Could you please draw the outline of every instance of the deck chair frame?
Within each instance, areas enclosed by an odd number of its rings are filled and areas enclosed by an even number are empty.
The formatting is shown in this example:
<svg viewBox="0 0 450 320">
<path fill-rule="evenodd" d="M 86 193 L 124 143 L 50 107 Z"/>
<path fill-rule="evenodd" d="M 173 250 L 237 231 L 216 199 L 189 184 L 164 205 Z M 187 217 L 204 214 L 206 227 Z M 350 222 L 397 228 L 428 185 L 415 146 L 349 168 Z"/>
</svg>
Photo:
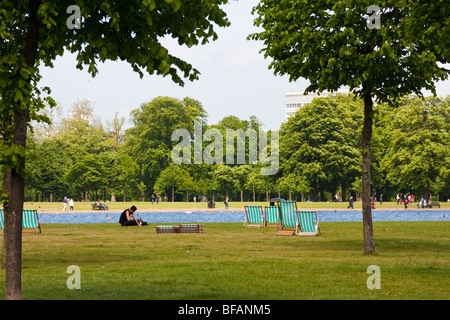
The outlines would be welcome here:
<svg viewBox="0 0 450 320">
<path fill-rule="evenodd" d="M 41 229 L 38 215 L 36 210 L 24 209 L 23 211 L 22 224 L 22 233 L 33 233 L 37 234 L 42 232 Z M 0 208 L 0 234 L 4 234 L 4 210 Z"/>
<path fill-rule="evenodd" d="M 264 212 L 262 208 L 262 206 L 252 205 L 248 205 L 250 206 L 244 206 L 245 210 L 244 227 L 263 227 L 266 225 Z"/>
</svg>

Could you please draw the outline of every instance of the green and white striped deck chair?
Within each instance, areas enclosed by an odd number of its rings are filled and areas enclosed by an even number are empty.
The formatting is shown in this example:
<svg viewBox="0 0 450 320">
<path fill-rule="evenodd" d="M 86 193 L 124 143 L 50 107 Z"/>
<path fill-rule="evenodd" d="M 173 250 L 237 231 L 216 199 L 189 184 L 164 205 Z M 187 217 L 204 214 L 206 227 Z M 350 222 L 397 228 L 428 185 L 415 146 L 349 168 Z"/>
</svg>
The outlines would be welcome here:
<svg viewBox="0 0 450 320">
<path fill-rule="evenodd" d="M 266 206 L 265 208 L 265 212 L 266 226 L 269 227 L 275 227 L 279 228 L 280 226 L 280 220 L 279 207 L 277 206 Z"/>
<path fill-rule="evenodd" d="M 299 229 L 299 223 L 297 211 L 297 206 L 296 201 L 286 200 L 281 200 L 277 202 L 280 209 L 281 221 L 281 228 L 278 230 L 277 235 L 293 235 L 298 233 Z"/>
<path fill-rule="evenodd" d="M 316 211 L 299 211 L 298 214 L 299 219 L 300 223 L 300 232 L 296 233 L 297 235 L 302 236 L 314 236 L 319 235 L 321 234 L 320 229 L 318 217 Z M 315 217 L 315 222 L 314 220 Z"/>
<path fill-rule="evenodd" d="M 41 233 L 41 230 L 38 216 L 36 210 L 32 210 L 26 209 L 27 210 L 23 210 L 22 227 L 22 233 Z M 0 227 L 3 231 L 4 227 L 4 210 L 0 208 Z M 35 229 L 33 230 L 25 230 L 27 229 Z"/>
<path fill-rule="evenodd" d="M 35 229 L 33 230 L 24 230 L 21 232 L 26 233 L 41 233 L 41 231 L 38 214 L 37 215 L 37 210 L 23 210 L 23 216 L 22 225 L 23 229 Z"/>
<path fill-rule="evenodd" d="M 250 206 L 245 206 L 245 214 L 244 227 L 264 227 L 265 223 L 264 214 L 261 206 L 253 205 L 248 205 Z"/>
<path fill-rule="evenodd" d="M 0 209 L 0 234 L 3 234 L 4 226 L 4 215 L 3 211 L 4 213 L 3 209 Z"/>
</svg>

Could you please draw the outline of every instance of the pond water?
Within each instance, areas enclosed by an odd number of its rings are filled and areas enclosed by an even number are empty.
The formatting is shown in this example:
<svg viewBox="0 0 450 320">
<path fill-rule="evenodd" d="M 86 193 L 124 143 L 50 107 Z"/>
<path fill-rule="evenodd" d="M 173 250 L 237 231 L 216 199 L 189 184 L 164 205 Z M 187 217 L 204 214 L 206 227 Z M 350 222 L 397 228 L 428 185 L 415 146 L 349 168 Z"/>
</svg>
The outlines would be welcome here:
<svg viewBox="0 0 450 320">
<path fill-rule="evenodd" d="M 226 223 L 235 222 L 244 222 L 245 212 L 233 212 L 229 211 L 217 212 L 193 212 L 188 211 L 184 212 L 140 212 L 135 215 L 149 223 L 197 223 L 220 222 Z M 433 209 L 413 210 L 406 209 L 402 210 L 372 210 L 373 221 L 450 221 L 450 210 L 437 210 Z M 113 212 L 78 213 L 63 213 L 59 214 L 39 213 L 40 224 L 53 223 L 118 223 L 120 213 Z M 334 210 L 330 211 L 322 210 L 318 210 L 317 215 L 320 222 L 362 221 L 362 212 L 359 210 Z"/>
</svg>

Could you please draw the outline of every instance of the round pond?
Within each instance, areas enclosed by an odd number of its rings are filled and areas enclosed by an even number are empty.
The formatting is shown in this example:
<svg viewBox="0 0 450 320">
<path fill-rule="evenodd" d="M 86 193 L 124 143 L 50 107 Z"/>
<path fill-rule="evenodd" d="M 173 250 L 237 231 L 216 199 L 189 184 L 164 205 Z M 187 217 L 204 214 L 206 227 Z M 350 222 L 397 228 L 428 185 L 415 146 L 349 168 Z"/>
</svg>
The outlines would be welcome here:
<svg viewBox="0 0 450 320">
<path fill-rule="evenodd" d="M 198 223 L 219 222 L 223 223 L 236 222 L 244 222 L 245 212 L 239 212 L 224 211 L 218 212 L 193 212 L 188 211 L 184 212 L 137 212 L 136 216 L 150 223 Z M 372 210 L 373 221 L 450 221 L 450 210 L 444 210 L 434 209 L 412 210 L 407 209 L 403 210 Z M 58 214 L 43 213 L 39 213 L 40 223 L 118 223 L 120 212 L 109 212 L 62 213 Z M 319 222 L 362 221 L 362 212 L 359 210 L 334 210 L 330 211 L 322 210 L 317 210 Z"/>
</svg>

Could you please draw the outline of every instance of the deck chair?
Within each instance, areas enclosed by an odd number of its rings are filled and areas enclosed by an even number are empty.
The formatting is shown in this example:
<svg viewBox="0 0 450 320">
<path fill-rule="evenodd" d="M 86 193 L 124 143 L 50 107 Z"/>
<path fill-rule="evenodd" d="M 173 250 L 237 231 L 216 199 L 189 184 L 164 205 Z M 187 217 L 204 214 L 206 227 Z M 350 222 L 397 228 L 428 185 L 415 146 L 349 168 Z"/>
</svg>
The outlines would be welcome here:
<svg viewBox="0 0 450 320">
<path fill-rule="evenodd" d="M 298 233 L 300 228 L 297 211 L 297 206 L 296 201 L 286 200 L 279 200 L 277 203 L 279 207 L 280 212 L 281 224 L 281 228 L 278 230 L 277 235 L 293 235 Z"/>
<path fill-rule="evenodd" d="M 261 206 L 254 205 L 244 206 L 245 210 L 245 214 L 244 227 L 264 227 L 265 225 L 265 220 L 263 211 Z"/>
<path fill-rule="evenodd" d="M 319 222 L 316 211 L 298 211 L 298 215 L 300 224 L 300 232 L 296 233 L 297 235 L 302 236 L 314 236 L 319 235 L 321 234 L 320 229 Z M 314 219 L 315 217 L 316 222 L 315 224 Z"/>
<path fill-rule="evenodd" d="M 3 234 L 4 226 L 4 213 L 3 209 L 0 209 L 0 234 Z"/>
<path fill-rule="evenodd" d="M 41 233 L 41 230 L 38 216 L 36 210 L 31 210 L 25 209 L 27 210 L 23 210 L 22 227 L 22 233 Z M 0 208 L 0 227 L 3 231 L 4 229 L 4 210 Z M 27 229 L 35 229 L 33 230 L 25 230 Z"/>
<path fill-rule="evenodd" d="M 265 209 L 265 215 L 266 223 L 266 227 L 275 227 L 279 228 L 280 226 L 280 220 L 279 207 L 277 206 L 266 206 Z"/>
</svg>

